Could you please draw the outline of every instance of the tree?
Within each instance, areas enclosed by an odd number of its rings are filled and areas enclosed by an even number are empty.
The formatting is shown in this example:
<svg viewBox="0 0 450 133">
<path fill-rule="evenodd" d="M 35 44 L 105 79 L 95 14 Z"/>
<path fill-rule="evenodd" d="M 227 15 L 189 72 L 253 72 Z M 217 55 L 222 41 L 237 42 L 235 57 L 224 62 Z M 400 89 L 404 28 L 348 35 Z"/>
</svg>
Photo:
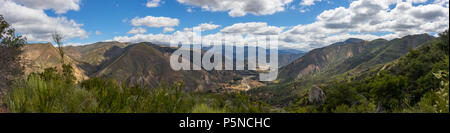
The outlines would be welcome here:
<svg viewBox="0 0 450 133">
<path fill-rule="evenodd" d="M 0 92 L 2 91 L 1 90 L 9 88 L 13 81 L 19 78 L 23 75 L 23 71 L 24 67 L 21 63 L 20 54 L 22 53 L 22 49 L 21 49 L 24 45 L 26 41 L 26 38 L 19 35 L 16 35 L 15 30 L 16 29 L 10 28 L 10 24 L 7 23 L 1 14 L 0 16 L 0 65 Z"/>
<path fill-rule="evenodd" d="M 402 100 L 406 97 L 405 95 L 405 91 L 404 91 L 407 85 L 407 81 L 408 81 L 407 77 L 400 75 L 393 75 L 385 73 L 381 73 L 381 74 L 369 82 L 368 87 L 370 88 L 370 92 L 379 109 L 386 109 L 390 111 L 397 108 L 403 104 Z M 384 110 L 380 110 L 378 111 L 382 111 Z"/>
<path fill-rule="evenodd" d="M 58 33 L 57 34 L 56 32 L 52 34 L 52 38 L 53 40 L 57 45 L 58 51 L 61 57 L 61 64 L 64 64 L 64 53 L 63 48 L 62 35 Z"/>
<path fill-rule="evenodd" d="M 442 33 L 438 34 L 440 35 L 440 38 L 442 42 L 440 46 L 443 51 L 444 49 L 444 51 L 448 56 L 449 52 L 449 49 L 450 51 L 449 46 L 449 42 L 448 29 L 446 30 Z"/>
<path fill-rule="evenodd" d="M 63 42 L 63 36 L 60 34 L 55 32 L 55 33 L 52 34 L 52 38 L 55 43 L 57 44 L 57 48 L 61 58 L 61 64 L 63 77 L 62 78 L 67 82 L 65 83 L 69 84 L 73 83 L 76 79 L 73 74 L 73 68 L 71 64 L 65 64 L 64 57 Z"/>
</svg>

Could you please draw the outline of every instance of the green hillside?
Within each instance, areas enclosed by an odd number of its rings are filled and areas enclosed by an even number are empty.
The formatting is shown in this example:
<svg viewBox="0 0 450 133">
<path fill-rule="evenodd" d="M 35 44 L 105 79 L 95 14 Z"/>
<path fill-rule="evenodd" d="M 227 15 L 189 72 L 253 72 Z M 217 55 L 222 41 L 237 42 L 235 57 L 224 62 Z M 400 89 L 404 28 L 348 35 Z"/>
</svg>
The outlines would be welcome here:
<svg viewBox="0 0 450 133">
<path fill-rule="evenodd" d="M 434 40 L 435 38 L 426 34 L 419 35 L 411 35 L 389 41 L 381 39 L 377 39 L 372 41 L 351 41 L 352 39 L 342 42 L 333 44 L 323 48 L 313 50 L 297 60 L 285 67 L 281 68 L 279 75 L 279 82 L 271 85 L 250 91 L 251 94 L 262 94 L 267 95 L 271 98 L 255 96 L 270 103 L 279 106 L 286 106 L 292 103 L 292 99 L 297 97 L 298 93 L 302 93 L 315 85 L 324 85 L 335 82 L 349 81 L 362 78 L 371 74 L 376 73 L 383 69 L 385 64 L 394 61 L 404 55 L 410 50 Z"/>
<path fill-rule="evenodd" d="M 434 39 L 427 35 L 420 35 L 408 36 L 390 41 L 382 40 L 375 40 L 368 43 L 381 44 L 385 44 L 370 48 L 372 54 L 360 54 L 362 55 L 370 55 L 366 57 L 350 58 L 346 62 L 350 62 L 355 63 L 357 59 L 362 61 L 354 67 L 347 67 L 353 65 L 337 65 L 337 68 L 353 68 L 343 74 L 332 75 L 333 73 L 322 72 L 314 74 L 298 79 L 294 82 L 277 84 L 273 84 L 262 88 L 248 92 L 258 99 L 266 101 L 270 104 L 285 108 L 291 112 L 345 112 L 349 113 L 366 112 L 426 112 L 431 113 L 448 112 L 448 84 L 449 56 L 448 31 L 441 35 L 440 39 Z M 309 101 L 307 97 L 314 97 L 309 92 L 313 85 L 322 89 L 326 97 L 322 104 L 314 104 Z M 391 56 L 386 58 L 379 58 L 387 55 Z M 361 66 L 368 67 L 367 69 L 361 69 Z M 402 52 L 407 52 L 402 56 L 400 56 Z M 259 97 L 262 93 L 265 97 Z M 398 55 L 399 59 L 395 59 Z M 324 75 L 328 77 L 320 77 Z M 418 47 L 413 49 L 414 46 Z"/>
</svg>

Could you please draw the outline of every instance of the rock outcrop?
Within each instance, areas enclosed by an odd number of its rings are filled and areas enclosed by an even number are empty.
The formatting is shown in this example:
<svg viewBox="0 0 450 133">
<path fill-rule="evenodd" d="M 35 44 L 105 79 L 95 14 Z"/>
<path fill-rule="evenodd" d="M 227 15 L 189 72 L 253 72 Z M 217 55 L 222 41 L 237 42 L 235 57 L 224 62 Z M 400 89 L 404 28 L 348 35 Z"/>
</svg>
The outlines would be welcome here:
<svg viewBox="0 0 450 133">
<path fill-rule="evenodd" d="M 311 104 L 323 104 L 325 102 L 326 96 L 323 90 L 320 88 L 316 86 L 314 86 L 310 89 L 308 97 L 308 102 Z"/>
</svg>

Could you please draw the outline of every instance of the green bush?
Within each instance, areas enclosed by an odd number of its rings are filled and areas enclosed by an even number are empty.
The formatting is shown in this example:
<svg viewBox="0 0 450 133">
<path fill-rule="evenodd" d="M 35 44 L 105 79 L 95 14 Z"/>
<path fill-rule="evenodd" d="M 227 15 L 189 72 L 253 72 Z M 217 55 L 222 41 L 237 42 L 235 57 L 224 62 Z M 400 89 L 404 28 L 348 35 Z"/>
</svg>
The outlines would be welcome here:
<svg viewBox="0 0 450 133">
<path fill-rule="evenodd" d="M 88 97 L 88 92 L 78 87 L 74 86 L 70 86 L 70 88 L 65 88 L 67 87 L 64 81 L 60 80 L 52 80 L 46 81 L 35 75 L 30 75 L 27 79 L 19 81 L 13 87 L 6 97 L 6 104 L 12 112 L 46 112 L 50 113 L 65 112 L 78 112 L 79 107 L 66 106 L 75 103 L 81 103 Z"/>
<path fill-rule="evenodd" d="M 377 105 L 387 109 L 388 110 L 395 109 L 402 105 L 402 100 L 407 97 L 406 96 L 405 91 L 407 83 L 407 78 L 403 76 L 399 75 L 382 74 L 370 82 L 368 86 L 370 89 L 370 93 Z"/>
<path fill-rule="evenodd" d="M 441 71 L 437 73 L 435 73 L 435 77 L 440 80 L 441 80 L 440 85 L 441 87 L 437 90 L 426 93 L 417 104 L 417 105 L 410 109 L 406 109 L 402 111 L 405 112 L 411 112 L 432 113 L 449 113 L 449 87 L 448 72 L 446 71 Z"/>
<path fill-rule="evenodd" d="M 217 109 L 207 106 L 209 105 L 203 104 L 198 104 L 194 106 L 192 110 L 192 113 L 223 113 L 227 112 L 225 110 Z"/>
<path fill-rule="evenodd" d="M 128 87 L 126 84 L 120 85 L 115 81 L 110 79 L 94 78 L 76 84 L 67 80 L 73 81 L 73 78 L 62 78 L 67 76 L 53 68 L 49 68 L 42 73 L 32 74 L 26 79 L 17 82 L 14 86 L 12 90 L 8 92 L 4 101 L 11 112 L 26 113 L 116 113 L 187 113 L 191 112 L 196 113 L 222 113 L 227 112 L 244 113 L 269 112 L 272 107 L 260 102 L 256 102 L 249 97 L 240 93 L 224 94 L 213 94 L 197 92 L 184 92 L 183 87 L 183 82 L 176 82 L 170 85 L 161 84 L 159 87 L 151 89 L 138 86 Z"/>
</svg>

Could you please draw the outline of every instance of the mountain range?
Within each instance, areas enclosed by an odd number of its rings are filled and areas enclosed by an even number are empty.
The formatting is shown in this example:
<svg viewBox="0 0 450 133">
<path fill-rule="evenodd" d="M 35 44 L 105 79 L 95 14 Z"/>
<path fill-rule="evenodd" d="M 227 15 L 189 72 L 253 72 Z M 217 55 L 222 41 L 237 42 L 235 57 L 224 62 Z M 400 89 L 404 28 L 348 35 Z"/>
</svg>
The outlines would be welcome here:
<svg viewBox="0 0 450 133">
<path fill-rule="evenodd" d="M 78 81 L 86 80 L 91 77 L 100 77 L 113 79 L 119 82 L 131 85 L 136 85 L 152 87 L 156 87 L 162 83 L 170 84 L 179 81 L 183 81 L 186 91 L 210 91 L 215 92 L 227 89 L 232 89 L 240 86 L 242 78 L 246 76 L 256 75 L 256 72 L 246 71 L 207 71 L 203 70 L 181 71 L 175 71 L 170 68 L 170 54 L 179 48 L 171 47 L 149 43 L 135 43 L 137 44 L 114 42 L 99 42 L 93 44 L 81 46 L 68 46 L 63 48 L 65 53 L 65 62 L 71 64 L 74 69 L 74 74 Z M 24 48 L 23 58 L 26 63 L 26 74 L 33 72 L 42 72 L 45 68 L 54 67 L 60 69 L 60 56 L 57 49 L 51 43 L 28 44 Z M 244 87 L 251 86 L 259 86 L 262 84 L 257 82 L 255 77 L 255 80 L 247 81 Z M 206 51 L 200 51 L 202 54 Z M 191 59 L 191 66 L 193 64 Z"/>
<path fill-rule="evenodd" d="M 280 69 L 279 80 L 291 81 L 318 72 L 322 74 L 326 74 L 328 76 L 341 74 L 352 70 L 356 71 L 365 70 L 377 65 L 387 63 L 395 60 L 407 53 L 409 49 L 413 49 L 434 39 L 435 38 L 427 34 L 422 34 L 418 35 L 409 35 L 402 38 L 394 39 L 389 41 L 384 39 L 378 39 L 370 41 L 366 41 L 359 39 L 351 38 L 343 42 L 338 42 L 322 48 L 312 50 L 302 57 L 296 60 L 292 63 Z"/>
<path fill-rule="evenodd" d="M 342 42 L 338 42 L 325 47 L 312 50 L 290 64 L 283 67 L 279 70 L 278 80 L 272 84 L 250 91 L 249 93 L 271 104 L 282 106 L 289 104 L 296 95 L 317 85 L 321 85 L 332 84 L 338 82 L 350 81 L 363 78 L 377 73 L 383 70 L 387 69 L 401 57 L 408 53 L 409 49 L 415 49 L 438 39 L 427 34 L 419 34 L 417 35 L 410 35 L 391 40 L 377 39 L 370 41 L 352 38 Z"/>
<path fill-rule="evenodd" d="M 139 43 L 104 42 L 99 42 L 94 44 L 79 46 L 65 46 L 64 50 L 66 54 L 65 61 L 73 65 L 75 77 L 80 81 L 93 77 L 99 77 L 110 78 L 122 83 L 145 86 L 155 87 L 162 83 L 169 83 L 179 81 L 183 81 L 187 91 L 202 91 L 219 92 L 225 89 L 247 90 L 251 88 L 257 88 L 274 83 L 258 82 L 258 76 L 256 71 L 208 71 L 204 70 L 186 71 L 175 71 L 170 68 L 170 54 L 179 48 L 143 42 Z M 315 84 L 335 79 L 343 80 L 353 78 L 366 72 L 375 69 L 381 69 L 383 64 L 394 61 L 408 52 L 408 49 L 413 49 L 435 39 L 435 38 L 427 34 L 421 34 L 419 35 L 411 35 L 396 39 L 391 40 L 379 39 L 368 41 L 355 38 L 351 38 L 342 42 L 338 42 L 322 48 L 315 49 L 306 53 L 302 51 L 285 49 L 279 51 L 279 64 L 280 68 L 277 83 L 295 83 L 294 86 L 309 87 Z M 33 72 L 40 72 L 49 67 L 57 67 L 60 59 L 57 49 L 50 43 L 42 44 L 28 44 L 24 49 L 23 57 L 27 65 L 26 70 L 26 74 Z M 289 93 L 292 87 L 280 85 L 277 89 L 268 90 L 260 89 L 256 92 L 266 92 Z M 200 51 L 189 51 L 192 52 L 201 52 L 203 55 L 208 49 L 206 48 Z M 198 65 L 193 63 L 191 59 L 191 65 Z M 226 59 L 229 57 L 222 57 Z"/>
</svg>

